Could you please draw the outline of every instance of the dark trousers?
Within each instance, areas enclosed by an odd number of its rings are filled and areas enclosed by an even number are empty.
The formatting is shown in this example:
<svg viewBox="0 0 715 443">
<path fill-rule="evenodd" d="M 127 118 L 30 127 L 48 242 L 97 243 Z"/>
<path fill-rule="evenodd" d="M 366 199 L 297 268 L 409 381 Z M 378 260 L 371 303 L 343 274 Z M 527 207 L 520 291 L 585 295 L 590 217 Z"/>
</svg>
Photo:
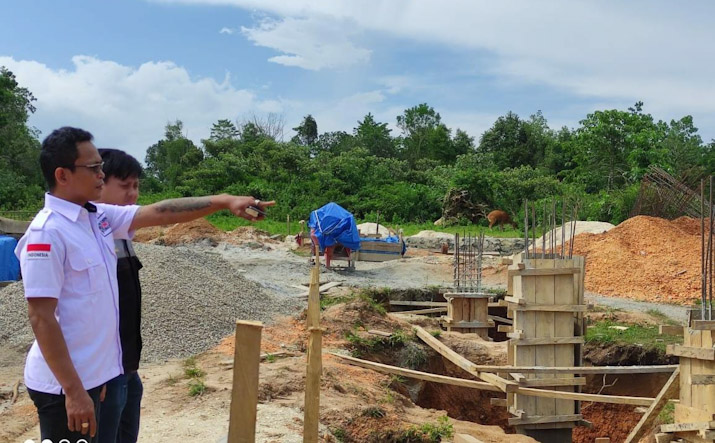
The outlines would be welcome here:
<svg viewBox="0 0 715 443">
<path fill-rule="evenodd" d="M 41 440 L 49 439 L 53 442 L 58 442 L 63 439 L 67 440 L 71 443 L 83 442 L 92 443 L 97 440 L 89 436 L 89 433 L 82 435 L 79 431 L 73 432 L 69 431 L 67 414 L 65 406 L 65 395 L 48 394 L 32 390 L 28 388 L 27 390 L 37 409 L 40 423 Z M 95 408 L 95 417 L 99 417 L 100 407 L 99 398 L 102 386 L 89 390 L 88 393 L 94 402 Z"/>
<path fill-rule="evenodd" d="M 140 405 L 143 392 L 143 386 L 137 371 L 126 374 L 122 374 L 108 382 L 105 398 L 102 404 L 100 415 L 100 424 L 97 436 L 97 443 L 137 443 L 140 419 Z"/>
</svg>

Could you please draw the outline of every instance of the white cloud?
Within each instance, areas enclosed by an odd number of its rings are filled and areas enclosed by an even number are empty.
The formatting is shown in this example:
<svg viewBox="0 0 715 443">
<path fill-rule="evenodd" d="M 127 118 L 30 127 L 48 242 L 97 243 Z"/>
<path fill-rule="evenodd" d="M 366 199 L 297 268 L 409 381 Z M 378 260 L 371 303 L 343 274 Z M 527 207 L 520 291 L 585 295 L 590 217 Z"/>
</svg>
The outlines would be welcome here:
<svg viewBox="0 0 715 443">
<path fill-rule="evenodd" d="M 329 17 L 314 17 L 306 19 L 289 17 L 279 21 L 268 19 L 264 19 L 258 26 L 251 28 L 242 27 L 243 34 L 257 45 L 274 49 L 285 54 L 269 58 L 270 62 L 312 70 L 343 68 L 369 61 L 371 51 L 356 46 L 348 40 L 347 36 L 351 34 L 355 25 L 346 20 L 335 20 Z"/>
<path fill-rule="evenodd" d="M 44 136 L 56 128 L 67 125 L 81 127 L 93 133 L 97 147 L 114 147 L 126 150 L 143 162 L 147 147 L 163 138 L 166 123 L 178 119 L 183 121 L 185 133 L 198 144 L 202 138 L 208 137 L 211 125 L 219 119 L 235 119 L 239 114 L 250 113 L 282 112 L 281 102 L 276 100 L 259 100 L 252 91 L 234 88 L 227 77 L 220 83 L 210 78 L 193 79 L 185 69 L 170 62 L 147 62 L 136 68 L 87 56 L 74 56 L 74 70 L 56 70 L 36 61 L 16 60 L 10 57 L 0 57 L 0 66 L 5 66 L 15 74 L 21 86 L 28 88 L 37 99 L 37 112 L 30 118 L 30 123 L 42 131 Z"/>
<path fill-rule="evenodd" d="M 224 27 L 220 29 L 219 33 L 222 34 L 226 34 L 231 35 L 235 33 L 236 31 L 236 29 L 225 27 Z"/>
<path fill-rule="evenodd" d="M 455 0 L 448 2 L 437 0 L 378 0 L 355 2 L 342 2 L 330 0 L 159 0 L 166 3 L 229 5 L 276 15 L 279 19 L 268 26 L 262 25 L 244 32 L 254 42 L 286 54 L 271 58 L 274 62 L 311 69 L 344 66 L 350 60 L 367 60 L 368 50 L 354 47 L 352 34 L 378 35 L 381 40 L 391 37 L 415 44 L 437 45 L 461 58 L 479 55 L 491 58 L 480 66 L 477 75 L 491 75 L 504 83 L 546 85 L 559 93 L 607 101 L 644 101 L 650 111 L 662 110 L 670 115 L 702 114 L 715 130 L 715 86 L 711 74 L 715 68 L 714 31 L 710 19 L 715 12 L 715 3 L 704 1 L 690 2 L 687 7 L 667 1 L 633 1 L 574 2 L 569 0 L 496 2 L 484 0 Z M 399 91 L 401 86 L 395 85 L 391 91 Z"/>
</svg>

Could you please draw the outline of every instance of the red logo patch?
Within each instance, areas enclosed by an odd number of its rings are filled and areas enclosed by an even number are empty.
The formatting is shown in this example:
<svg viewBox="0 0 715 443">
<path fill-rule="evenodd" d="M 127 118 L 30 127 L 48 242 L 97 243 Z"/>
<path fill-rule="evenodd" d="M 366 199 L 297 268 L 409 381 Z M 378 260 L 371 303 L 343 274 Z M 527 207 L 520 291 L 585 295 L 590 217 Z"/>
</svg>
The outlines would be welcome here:
<svg viewBox="0 0 715 443">
<path fill-rule="evenodd" d="M 50 252 L 51 248 L 51 244 L 28 244 L 27 247 L 27 251 L 30 252 Z"/>
</svg>

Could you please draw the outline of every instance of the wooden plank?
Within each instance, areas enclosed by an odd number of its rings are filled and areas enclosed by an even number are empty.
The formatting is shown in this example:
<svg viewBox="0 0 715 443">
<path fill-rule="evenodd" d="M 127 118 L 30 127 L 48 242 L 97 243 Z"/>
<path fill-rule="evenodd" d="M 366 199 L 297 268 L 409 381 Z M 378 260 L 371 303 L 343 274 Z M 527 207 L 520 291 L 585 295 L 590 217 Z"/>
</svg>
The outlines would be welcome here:
<svg viewBox="0 0 715 443">
<path fill-rule="evenodd" d="M 415 379 L 444 384 L 494 392 L 501 392 L 500 389 L 488 383 L 477 381 L 439 375 L 422 372 L 368 361 L 334 353 L 329 353 L 351 365 L 357 366 L 387 374 L 393 374 Z"/>
<path fill-rule="evenodd" d="M 586 386 L 586 378 L 582 377 L 577 377 L 575 378 L 551 378 L 531 379 L 527 379 L 522 383 L 519 384 L 526 387 L 545 387 L 568 386 Z"/>
<path fill-rule="evenodd" d="M 495 326 L 494 323 L 475 322 L 465 321 L 452 321 L 448 320 L 444 322 L 444 323 L 452 328 L 492 328 Z"/>
<path fill-rule="evenodd" d="M 591 394 L 541 389 L 521 387 L 515 387 L 514 392 L 518 394 L 529 396 L 574 400 L 589 401 L 601 403 L 620 404 L 625 404 L 637 406 L 650 406 L 655 399 L 646 397 L 637 397 L 609 395 Z"/>
<path fill-rule="evenodd" d="M 596 438 L 594 441 L 594 443 L 610 443 L 611 441 L 612 440 L 608 437 L 599 437 L 601 438 Z"/>
<path fill-rule="evenodd" d="M 586 312 L 589 310 L 587 305 L 561 304 L 542 304 L 544 305 L 536 304 L 530 304 L 526 305 L 522 305 L 514 306 L 512 309 L 516 311 L 535 311 L 558 312 Z"/>
<path fill-rule="evenodd" d="M 678 423 L 684 423 L 715 420 L 715 413 L 685 405 L 681 403 L 675 403 L 674 419 Z M 683 377 L 681 374 L 681 382 Z"/>
<path fill-rule="evenodd" d="M 437 307 L 435 308 L 431 308 L 411 310 L 395 312 L 392 313 L 397 314 L 401 314 L 422 315 L 438 313 L 444 313 L 448 311 L 447 307 Z"/>
<path fill-rule="evenodd" d="M 518 279 L 519 284 L 515 289 L 515 294 L 511 301 L 515 301 L 518 304 L 536 303 L 537 278 L 533 276 L 524 276 L 520 275 L 515 277 L 515 283 Z M 535 312 L 516 311 L 510 310 L 514 318 L 515 331 L 519 330 L 525 333 L 530 337 L 534 337 L 536 332 Z M 536 365 L 535 348 L 526 346 L 522 347 L 514 345 L 512 341 L 508 344 L 514 348 L 514 362 L 516 366 L 527 366 Z M 515 395 L 513 398 L 513 402 L 510 406 L 531 412 L 535 411 L 537 406 L 537 399 L 531 396 Z M 535 378 L 535 375 L 529 375 L 529 378 Z M 517 372 L 521 373 L 521 371 L 509 371 L 512 372 Z"/>
<path fill-rule="evenodd" d="M 506 407 L 507 405 L 507 400 L 504 398 L 490 398 L 490 405 L 495 406 L 502 407 Z"/>
<path fill-rule="evenodd" d="M 410 306 L 433 307 L 446 307 L 448 302 L 419 301 L 413 301 L 393 300 L 389 300 L 389 304 L 393 306 Z"/>
<path fill-rule="evenodd" d="M 651 428 L 659 413 L 669 400 L 677 397 L 679 388 L 680 369 L 676 369 L 671 376 L 666 382 L 656 398 L 626 439 L 626 443 L 638 442 Z"/>
<path fill-rule="evenodd" d="M 661 425 L 661 432 L 685 432 L 694 431 L 715 429 L 715 421 L 706 421 L 702 422 L 684 423 L 669 424 L 665 424 Z"/>
<path fill-rule="evenodd" d="M 526 305 L 527 301 L 523 298 L 515 296 L 514 297 L 510 296 L 505 296 L 504 299 L 506 302 L 519 305 Z"/>
<path fill-rule="evenodd" d="M 497 327 L 497 331 L 506 333 L 513 332 L 513 326 L 509 325 L 498 325 Z"/>
<path fill-rule="evenodd" d="M 671 373 L 680 366 L 677 365 L 665 365 L 621 366 L 594 366 L 572 367 L 553 367 L 531 366 L 516 366 L 508 365 L 504 366 L 492 365 L 474 365 L 475 370 L 482 372 L 508 372 L 531 373 L 577 374 L 634 374 L 657 373 Z"/>
<path fill-rule="evenodd" d="M 697 347 L 693 347 L 678 345 L 667 345 L 667 353 L 669 354 L 692 359 L 712 361 L 715 360 L 715 348 L 709 348 L 709 349 Z"/>
<path fill-rule="evenodd" d="M 715 330 L 715 320 L 694 320 L 691 325 L 691 329 L 696 330 Z"/>
<path fill-rule="evenodd" d="M 327 292 L 328 290 L 338 286 L 341 286 L 343 282 L 334 281 L 332 282 L 328 282 L 323 284 L 318 287 L 318 292 L 321 293 Z M 303 297 L 308 296 L 310 291 L 309 291 L 304 293 L 299 295 Z M 312 281 L 310 284 L 313 285 Z"/>
<path fill-rule="evenodd" d="M 488 315 L 488 318 L 494 321 L 498 321 L 499 322 L 504 323 L 507 325 L 511 325 L 513 324 L 513 320 L 506 318 L 494 315 Z"/>
<path fill-rule="evenodd" d="M 375 330 L 368 330 L 367 333 L 369 334 L 376 335 L 384 337 L 391 337 L 392 335 L 391 333 L 383 331 Z"/>
<path fill-rule="evenodd" d="M 509 425 L 514 426 L 525 425 L 529 424 L 552 423 L 574 422 L 582 419 L 582 416 L 579 414 L 570 414 L 568 415 L 538 416 L 531 416 L 520 418 L 509 418 L 508 421 Z"/>
<path fill-rule="evenodd" d="M 542 276 L 546 275 L 550 276 L 561 275 L 565 275 L 580 274 L 581 272 L 580 268 L 575 267 L 561 268 L 547 267 L 545 268 L 528 268 L 521 270 L 509 270 L 508 273 L 512 275 L 529 276 Z M 530 260 L 533 262 L 538 262 L 538 260 Z"/>
<path fill-rule="evenodd" d="M 681 374 L 680 379 L 680 400 L 683 405 L 692 406 L 692 385 L 690 381 L 692 365 L 693 359 L 684 358 L 679 360 Z M 683 346 L 690 346 L 692 330 L 689 328 L 684 329 L 683 342 Z"/>
<path fill-rule="evenodd" d="M 692 374 L 691 377 L 691 383 L 694 385 L 711 385 L 715 384 L 715 375 L 711 374 Z"/>
<path fill-rule="evenodd" d="M 472 299 L 490 299 L 494 297 L 494 294 L 488 293 L 481 293 L 459 292 L 455 293 L 453 292 L 449 292 L 444 294 L 445 298 L 449 298 Z"/>
<path fill-rule="evenodd" d="M 255 442 L 255 435 L 258 397 L 261 334 L 263 326 L 261 322 L 237 321 L 236 325 L 234 358 L 233 381 L 231 396 L 229 427 L 227 442 L 232 443 Z"/>
<path fill-rule="evenodd" d="M 585 342 L 584 337 L 544 337 L 542 338 L 530 338 L 514 339 L 513 344 L 520 346 L 528 346 L 551 345 L 574 344 L 582 344 Z M 568 325 L 571 326 L 571 322 L 569 322 Z M 540 350 L 536 352 L 542 352 Z"/>
<path fill-rule="evenodd" d="M 664 335 L 671 335 L 682 336 L 684 332 L 684 327 L 681 325 L 659 325 L 659 334 Z"/>
</svg>

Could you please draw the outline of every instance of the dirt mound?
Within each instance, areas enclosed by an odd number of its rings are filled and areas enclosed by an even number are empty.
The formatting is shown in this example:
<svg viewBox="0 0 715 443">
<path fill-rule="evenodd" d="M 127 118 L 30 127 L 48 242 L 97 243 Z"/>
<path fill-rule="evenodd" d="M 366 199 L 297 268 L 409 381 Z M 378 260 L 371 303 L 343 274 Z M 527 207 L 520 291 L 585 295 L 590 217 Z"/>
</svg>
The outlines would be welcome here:
<svg viewBox="0 0 715 443">
<path fill-rule="evenodd" d="M 275 244 L 280 243 L 280 241 L 272 239 L 269 232 L 258 229 L 252 226 L 241 226 L 225 234 L 225 241 L 232 244 L 241 245 L 252 243 L 261 244 L 270 243 Z"/>
<path fill-rule="evenodd" d="M 185 244 L 190 244 L 202 242 L 207 242 L 214 246 L 224 239 L 224 233 L 209 222 L 205 218 L 200 218 L 190 222 L 177 224 L 167 229 L 161 238 L 160 243 L 167 246 L 171 246 Z"/>
<path fill-rule="evenodd" d="M 166 226 L 157 226 L 142 228 L 136 231 L 133 240 L 134 242 L 145 243 L 154 243 L 158 239 L 164 235 L 164 233 L 169 226 L 165 225 Z"/>
<path fill-rule="evenodd" d="M 640 300 L 680 304 L 689 304 L 700 296 L 700 232 L 693 233 L 693 221 L 682 218 L 673 221 L 647 216 L 638 216 L 627 220 L 604 234 L 581 234 L 577 236 L 574 245 L 574 255 L 585 255 L 587 267 L 585 286 L 587 290 L 606 295 L 625 297 Z"/>
</svg>

